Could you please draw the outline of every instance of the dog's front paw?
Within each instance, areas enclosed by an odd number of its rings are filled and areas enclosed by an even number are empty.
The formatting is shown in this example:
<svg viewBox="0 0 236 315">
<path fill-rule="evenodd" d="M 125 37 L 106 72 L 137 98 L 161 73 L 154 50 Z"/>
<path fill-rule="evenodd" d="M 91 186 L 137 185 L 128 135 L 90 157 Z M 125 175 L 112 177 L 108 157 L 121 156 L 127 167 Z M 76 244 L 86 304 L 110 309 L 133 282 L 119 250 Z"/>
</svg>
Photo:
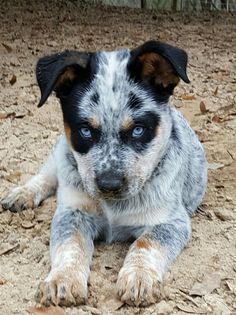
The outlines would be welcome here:
<svg viewBox="0 0 236 315">
<path fill-rule="evenodd" d="M 120 271 L 118 276 L 117 285 L 117 293 L 120 299 L 124 302 L 130 305 L 141 306 L 146 306 L 156 302 L 159 297 L 160 299 L 160 281 L 158 281 L 158 276 L 157 272 L 153 269 L 143 267 L 139 266 L 124 266 Z"/>
<path fill-rule="evenodd" d="M 85 304 L 87 299 L 87 280 L 82 272 L 76 272 L 72 270 L 67 269 L 54 272 L 56 271 L 51 271 L 47 278 L 39 284 L 35 297 L 36 302 L 40 304 L 45 306 L 54 305 L 69 306 L 74 305 Z"/>
<path fill-rule="evenodd" d="M 24 186 L 20 186 L 20 187 L 13 188 L 5 197 L 1 199 L 1 202 L 2 206 L 5 210 L 9 210 L 13 212 L 19 212 L 25 209 L 32 208 L 35 206 L 34 199 L 34 193 L 28 188 Z"/>
</svg>

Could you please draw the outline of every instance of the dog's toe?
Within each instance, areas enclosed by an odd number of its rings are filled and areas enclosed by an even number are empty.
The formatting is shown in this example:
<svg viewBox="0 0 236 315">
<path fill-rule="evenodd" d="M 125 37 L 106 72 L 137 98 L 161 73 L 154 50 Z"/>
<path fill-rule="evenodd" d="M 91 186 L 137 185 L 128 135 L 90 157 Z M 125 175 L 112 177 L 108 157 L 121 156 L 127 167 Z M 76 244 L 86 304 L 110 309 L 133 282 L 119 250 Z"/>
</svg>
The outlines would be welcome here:
<svg viewBox="0 0 236 315">
<path fill-rule="evenodd" d="M 32 208 L 34 207 L 34 196 L 32 192 L 28 189 L 27 188 L 22 186 L 23 187 L 17 187 L 11 190 L 5 197 L 1 199 L 1 202 L 3 209 L 12 211 L 13 212 L 19 212 L 25 209 Z"/>
<path fill-rule="evenodd" d="M 118 277 L 117 284 L 117 293 L 120 299 L 124 302 L 130 305 L 141 306 L 147 306 L 151 304 L 156 302 L 160 297 L 160 282 L 158 281 L 158 277 L 155 271 L 147 269 L 147 270 L 139 267 L 135 267 L 131 268 L 123 267 L 120 272 Z"/>
<path fill-rule="evenodd" d="M 40 304 L 45 306 L 54 305 L 67 306 L 85 304 L 87 299 L 87 283 L 85 279 L 82 274 L 72 272 L 67 273 L 62 272 L 54 273 L 51 277 L 50 273 L 47 279 L 39 284 L 35 297 L 36 302 Z"/>
</svg>

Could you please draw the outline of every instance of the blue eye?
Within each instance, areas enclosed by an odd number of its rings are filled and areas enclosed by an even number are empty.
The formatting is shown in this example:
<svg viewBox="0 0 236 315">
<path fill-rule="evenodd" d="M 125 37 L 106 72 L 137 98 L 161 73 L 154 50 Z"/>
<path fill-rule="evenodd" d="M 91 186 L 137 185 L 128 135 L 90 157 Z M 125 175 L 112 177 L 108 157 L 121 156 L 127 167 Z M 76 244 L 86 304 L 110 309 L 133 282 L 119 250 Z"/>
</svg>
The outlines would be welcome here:
<svg viewBox="0 0 236 315">
<path fill-rule="evenodd" d="M 145 128 L 140 126 L 137 126 L 133 128 L 132 133 L 132 137 L 134 138 L 138 138 L 142 136 L 145 130 Z"/>
<path fill-rule="evenodd" d="M 80 127 L 80 134 L 83 136 L 81 137 L 87 138 L 91 138 L 92 136 L 90 129 L 86 127 L 82 127 L 81 129 Z"/>
</svg>

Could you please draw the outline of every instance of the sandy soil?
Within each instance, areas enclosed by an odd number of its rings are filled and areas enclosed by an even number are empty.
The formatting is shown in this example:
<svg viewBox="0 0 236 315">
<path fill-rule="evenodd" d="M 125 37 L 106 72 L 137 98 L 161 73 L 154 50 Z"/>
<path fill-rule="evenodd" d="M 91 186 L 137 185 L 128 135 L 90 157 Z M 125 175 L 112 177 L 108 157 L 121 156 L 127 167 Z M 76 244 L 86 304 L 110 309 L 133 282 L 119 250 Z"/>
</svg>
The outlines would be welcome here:
<svg viewBox="0 0 236 315">
<path fill-rule="evenodd" d="M 147 308 L 134 308 L 125 306 L 113 299 L 114 287 L 118 272 L 129 244 L 97 245 L 91 274 L 88 306 L 76 308 L 66 309 L 66 314 L 188 314 L 236 314 L 236 179 L 236 67 L 236 32 L 235 15 L 196 16 L 162 15 L 149 11 L 107 8 L 79 7 L 77 1 L 12 1 L 2 0 L 0 6 L 0 161 L 0 197 L 6 189 L 25 181 L 36 172 L 42 163 L 55 140 L 62 130 L 61 112 L 56 98 L 52 97 L 43 108 L 37 109 L 36 105 L 39 98 L 39 91 L 35 79 L 34 70 L 37 59 L 41 56 L 66 49 L 94 50 L 136 46 L 149 39 L 159 39 L 180 46 L 189 52 L 189 69 L 190 85 L 181 84 L 176 90 L 172 101 L 187 118 L 203 143 L 210 164 L 208 188 L 203 204 L 192 220 L 192 238 L 188 245 L 166 275 L 163 301 Z M 6 315 L 19 314 L 26 314 L 30 306 L 34 305 L 34 294 L 39 280 L 45 277 L 50 267 L 49 254 L 49 231 L 51 218 L 55 207 L 55 199 L 51 198 L 43 203 L 40 208 L 15 214 L 0 209 L 0 314 Z"/>
</svg>

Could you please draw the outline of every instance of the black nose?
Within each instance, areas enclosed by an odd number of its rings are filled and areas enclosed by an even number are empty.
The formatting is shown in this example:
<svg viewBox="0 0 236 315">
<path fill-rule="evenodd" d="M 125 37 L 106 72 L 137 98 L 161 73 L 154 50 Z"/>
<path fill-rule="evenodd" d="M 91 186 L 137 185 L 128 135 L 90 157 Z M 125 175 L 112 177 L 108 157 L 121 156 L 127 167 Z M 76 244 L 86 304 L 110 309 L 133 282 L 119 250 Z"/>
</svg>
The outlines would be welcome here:
<svg viewBox="0 0 236 315">
<path fill-rule="evenodd" d="M 107 172 L 105 173 L 100 174 L 102 175 L 97 176 L 96 181 L 97 181 L 97 185 L 100 191 L 104 193 L 109 192 L 116 192 L 120 190 L 123 187 L 124 183 L 124 178 L 123 176 L 119 174 L 115 174 L 114 172 Z"/>
</svg>

